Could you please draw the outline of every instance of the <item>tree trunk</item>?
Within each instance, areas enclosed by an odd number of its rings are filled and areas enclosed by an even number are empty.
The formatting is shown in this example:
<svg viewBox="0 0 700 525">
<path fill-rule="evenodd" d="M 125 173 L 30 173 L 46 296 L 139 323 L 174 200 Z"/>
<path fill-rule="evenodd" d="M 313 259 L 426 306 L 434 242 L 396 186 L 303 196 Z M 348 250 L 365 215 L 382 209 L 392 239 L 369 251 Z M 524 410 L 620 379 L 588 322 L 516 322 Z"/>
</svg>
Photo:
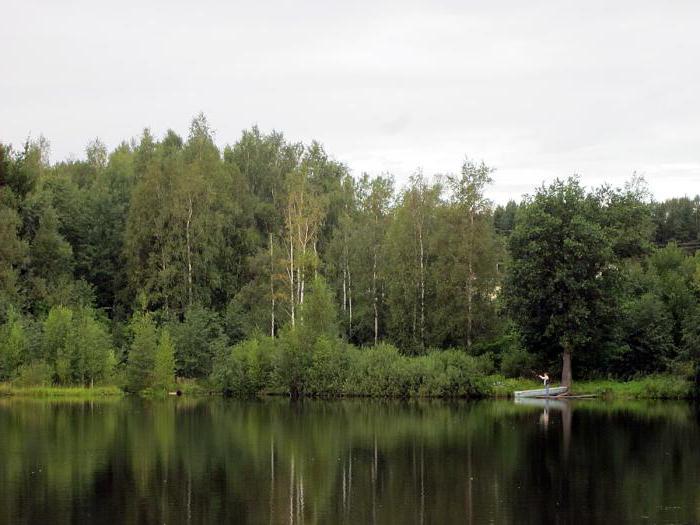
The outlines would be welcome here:
<svg viewBox="0 0 700 525">
<path fill-rule="evenodd" d="M 470 350 L 472 345 L 473 313 L 473 282 L 474 278 L 473 269 L 474 233 L 474 214 L 473 210 L 470 210 L 470 225 L 469 232 L 468 255 L 468 274 L 467 297 L 467 340 L 466 338 L 467 349 Z"/>
<path fill-rule="evenodd" d="M 373 284 L 372 288 L 373 290 L 373 299 L 374 321 L 374 345 L 376 346 L 378 342 L 378 312 L 377 279 L 377 258 L 376 247 L 375 249 L 373 259 Z"/>
<path fill-rule="evenodd" d="M 347 309 L 347 287 L 346 283 L 347 277 L 347 271 L 345 267 L 343 269 L 343 273 L 342 290 L 343 292 L 342 307 L 344 313 Z"/>
<path fill-rule="evenodd" d="M 569 346 L 565 344 L 564 349 L 562 356 L 562 366 L 561 385 L 569 388 L 570 391 L 572 384 L 571 359 L 571 350 Z"/>
<path fill-rule="evenodd" d="M 187 255 L 188 273 L 187 277 L 188 287 L 188 305 L 192 306 L 193 301 L 192 278 L 192 267 L 191 246 L 190 231 L 191 221 L 193 213 L 192 201 L 191 196 L 188 200 L 189 207 L 188 208 L 188 214 L 186 224 L 186 233 Z"/>
<path fill-rule="evenodd" d="M 471 349 L 472 343 L 473 311 L 473 298 L 472 281 L 473 277 L 472 272 L 473 272 L 471 258 L 469 261 L 468 270 L 467 301 L 467 336 L 466 342 L 468 350 Z"/>
<path fill-rule="evenodd" d="M 293 328 L 295 325 L 295 285 L 294 276 L 295 272 L 294 263 L 294 242 L 291 229 L 290 227 L 289 244 L 289 250 L 290 254 L 289 265 L 288 274 L 289 272 L 290 290 L 290 308 L 291 324 Z"/>
<path fill-rule="evenodd" d="M 348 337 L 350 337 L 352 333 L 352 323 L 353 319 L 352 306 L 353 305 L 352 300 L 352 286 L 351 275 L 349 265 L 348 268 L 348 316 L 349 320 L 348 331 Z"/>
<path fill-rule="evenodd" d="M 162 275 L 166 274 L 167 267 L 166 260 L 165 250 L 164 245 L 161 249 L 161 265 Z M 169 312 L 169 295 L 163 286 L 160 287 L 163 292 L 165 303 L 165 310 Z"/>
<path fill-rule="evenodd" d="M 318 262 L 317 241 L 315 238 L 313 242 L 314 260 L 314 279 L 318 279 L 318 266 L 317 262 Z"/>
<path fill-rule="evenodd" d="M 301 271 L 300 288 L 300 293 L 299 304 L 303 304 L 304 302 L 305 282 L 305 269 Z"/>
<path fill-rule="evenodd" d="M 270 280 L 271 302 L 271 337 L 275 337 L 275 302 L 274 279 L 274 263 L 273 246 L 273 242 L 272 233 L 269 233 L 269 240 L 270 262 Z"/>
<path fill-rule="evenodd" d="M 421 348 L 423 348 L 425 344 L 425 278 L 424 251 L 422 231 L 422 225 L 419 229 L 420 264 L 420 326 Z"/>
</svg>

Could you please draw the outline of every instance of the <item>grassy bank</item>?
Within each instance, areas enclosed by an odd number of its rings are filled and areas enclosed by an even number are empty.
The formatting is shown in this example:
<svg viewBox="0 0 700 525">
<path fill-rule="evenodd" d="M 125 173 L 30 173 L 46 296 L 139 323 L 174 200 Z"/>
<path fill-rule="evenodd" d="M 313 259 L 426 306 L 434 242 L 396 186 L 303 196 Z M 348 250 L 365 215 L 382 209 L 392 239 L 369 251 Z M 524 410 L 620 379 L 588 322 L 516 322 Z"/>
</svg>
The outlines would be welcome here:
<svg viewBox="0 0 700 525">
<path fill-rule="evenodd" d="M 541 383 L 532 380 L 519 378 L 506 378 L 500 375 L 490 375 L 481 378 L 477 381 L 468 381 L 469 389 L 459 387 L 456 380 L 448 391 L 432 389 L 425 385 L 404 390 L 390 388 L 384 383 L 385 390 L 364 388 L 362 384 L 347 385 L 330 395 L 309 394 L 312 397 L 332 397 L 337 398 L 352 397 L 397 398 L 439 398 L 464 397 L 506 399 L 512 397 L 515 391 L 541 388 Z M 602 380 L 576 381 L 572 390 L 573 394 L 591 394 L 605 400 L 690 399 L 693 392 L 692 383 L 684 378 L 666 375 L 655 375 L 628 381 Z M 17 386 L 10 383 L 0 383 L 0 396 L 8 396 L 26 398 L 71 399 L 93 399 L 109 397 L 114 398 L 126 395 L 123 390 L 116 386 L 77 387 L 45 386 Z M 207 396 L 220 393 L 208 385 L 194 380 L 179 380 L 176 388 L 186 396 Z M 259 395 L 287 396 L 288 392 L 283 386 L 272 388 L 264 388 Z M 151 392 L 150 390 L 143 393 L 144 397 L 167 397 L 167 392 Z M 240 396 L 243 392 L 230 392 Z"/>
<path fill-rule="evenodd" d="M 668 375 L 653 375 L 628 381 L 600 380 L 575 382 L 573 392 L 577 394 L 594 394 L 606 399 L 687 399 L 693 396 L 693 382 L 681 377 Z"/>
<path fill-rule="evenodd" d="M 0 386 L 0 396 L 28 397 L 39 398 L 84 399 L 92 399 L 97 398 L 123 396 L 124 392 L 119 388 L 115 386 L 78 387 L 74 386 L 69 387 L 53 386 L 17 386 L 7 383 L 2 383 Z"/>
<path fill-rule="evenodd" d="M 690 399 L 693 394 L 693 386 L 692 382 L 682 377 L 667 375 L 653 375 L 627 381 L 607 379 L 574 381 L 572 395 L 595 395 L 603 399 L 611 400 L 650 399 Z M 491 379 L 492 384 L 489 395 L 498 398 L 512 397 L 514 391 L 542 388 L 541 382 L 524 379 L 504 379 L 494 375 Z M 559 383 L 552 383 L 553 388 Z"/>
</svg>

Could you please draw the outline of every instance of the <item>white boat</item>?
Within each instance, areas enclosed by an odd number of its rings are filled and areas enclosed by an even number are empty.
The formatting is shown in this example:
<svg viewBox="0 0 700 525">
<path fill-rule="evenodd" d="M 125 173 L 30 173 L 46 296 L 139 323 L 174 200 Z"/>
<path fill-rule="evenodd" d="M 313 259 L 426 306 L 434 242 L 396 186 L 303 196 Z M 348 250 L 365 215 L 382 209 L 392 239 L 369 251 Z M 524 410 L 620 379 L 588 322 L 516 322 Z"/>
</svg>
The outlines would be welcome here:
<svg viewBox="0 0 700 525">
<path fill-rule="evenodd" d="M 542 397 L 546 397 L 547 393 L 546 389 L 541 389 L 530 390 L 520 391 L 515 391 L 513 395 L 517 398 L 523 398 L 527 397 L 531 398 Z M 560 395 L 565 393 L 568 391 L 568 387 L 561 386 L 563 387 L 550 387 L 548 393 L 550 397 Z"/>
</svg>

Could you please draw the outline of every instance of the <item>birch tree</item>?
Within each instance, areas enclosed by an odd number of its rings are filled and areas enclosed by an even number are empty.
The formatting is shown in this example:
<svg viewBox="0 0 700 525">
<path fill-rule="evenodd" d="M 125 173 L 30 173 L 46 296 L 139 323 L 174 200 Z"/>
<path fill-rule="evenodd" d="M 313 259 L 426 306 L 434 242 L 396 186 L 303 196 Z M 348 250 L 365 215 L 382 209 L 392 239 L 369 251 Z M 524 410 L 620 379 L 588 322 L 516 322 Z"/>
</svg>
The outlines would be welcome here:
<svg viewBox="0 0 700 525">
<path fill-rule="evenodd" d="M 392 339 L 403 349 L 419 352 L 424 349 L 429 338 L 428 329 L 428 303 L 434 295 L 429 266 L 434 262 L 433 242 L 436 214 L 440 199 L 441 189 L 439 184 L 429 185 L 421 173 L 411 176 L 408 188 L 402 192 L 399 203 L 394 212 L 387 236 L 388 265 L 392 271 L 387 274 L 388 289 L 389 327 Z"/>
<path fill-rule="evenodd" d="M 354 333 L 353 316 L 353 299 L 355 290 L 353 278 L 355 265 L 357 239 L 359 235 L 358 228 L 358 211 L 355 180 L 347 175 L 343 181 L 342 190 L 344 197 L 338 213 L 337 222 L 326 255 L 326 265 L 329 281 L 336 291 L 336 296 L 340 304 L 340 325 L 342 331 L 348 339 L 352 339 Z"/>
<path fill-rule="evenodd" d="M 312 278 L 319 262 L 315 248 L 325 214 L 325 205 L 323 197 L 314 192 L 309 180 L 307 170 L 302 168 L 289 174 L 287 181 L 288 189 L 284 223 L 285 227 L 284 234 L 286 253 L 285 270 L 285 279 L 288 290 L 288 299 L 290 322 L 293 327 L 296 323 L 298 306 L 303 305 L 306 285 L 308 279 Z"/>
<path fill-rule="evenodd" d="M 476 164 L 466 159 L 459 174 L 446 176 L 446 184 L 449 194 L 449 203 L 440 219 L 444 222 L 441 255 L 441 266 L 444 277 L 441 293 L 443 301 L 449 300 L 451 304 L 460 305 L 461 312 L 448 313 L 443 326 L 452 326 L 451 333 L 445 334 L 447 344 L 464 344 L 469 351 L 477 337 L 488 333 L 490 323 L 496 315 L 494 302 L 497 291 L 497 245 L 491 217 L 491 205 L 484 195 L 485 188 L 491 181 L 491 169 L 484 164 Z"/>
<path fill-rule="evenodd" d="M 383 321 L 385 314 L 385 275 L 386 269 L 385 239 L 391 216 L 391 209 L 394 193 L 393 177 L 387 176 L 371 178 L 365 174 L 358 184 L 358 203 L 359 211 L 355 228 L 358 234 L 354 244 L 354 271 L 357 294 L 356 309 L 356 341 L 377 343 L 384 328 Z"/>
</svg>

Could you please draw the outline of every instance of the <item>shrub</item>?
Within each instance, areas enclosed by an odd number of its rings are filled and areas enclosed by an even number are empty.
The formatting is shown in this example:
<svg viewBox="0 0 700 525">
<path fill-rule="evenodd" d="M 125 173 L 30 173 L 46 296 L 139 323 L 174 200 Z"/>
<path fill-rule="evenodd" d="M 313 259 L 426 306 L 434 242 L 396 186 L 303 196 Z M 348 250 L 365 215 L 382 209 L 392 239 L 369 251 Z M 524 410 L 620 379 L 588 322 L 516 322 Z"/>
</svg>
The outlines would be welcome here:
<svg viewBox="0 0 700 525">
<path fill-rule="evenodd" d="M 12 382 L 16 385 L 21 387 L 36 386 L 50 386 L 52 382 L 53 370 L 51 366 L 42 361 L 33 361 L 33 362 L 20 366 L 18 372 L 17 378 Z"/>
<path fill-rule="evenodd" d="M 275 361 L 275 383 L 287 390 L 292 397 L 298 397 L 307 391 L 308 374 L 312 364 L 312 350 L 300 335 L 300 331 L 288 327 L 282 331 L 278 343 L 278 350 Z"/>
<path fill-rule="evenodd" d="M 24 327 L 23 319 L 15 311 L 11 310 L 5 323 L 0 328 L 0 379 L 8 379 L 13 377 L 28 347 L 28 343 Z"/>
<path fill-rule="evenodd" d="M 505 376 L 510 378 L 523 377 L 528 377 L 532 375 L 530 371 L 535 368 L 535 356 L 534 356 L 521 347 L 510 349 L 502 355 L 501 362 L 501 373 Z"/>
<path fill-rule="evenodd" d="M 157 391 L 166 391 L 170 389 L 174 382 L 175 365 L 174 348 L 168 329 L 161 329 L 157 348 L 154 361 L 154 367 L 153 388 Z"/>
<path fill-rule="evenodd" d="M 133 315 L 130 325 L 133 335 L 133 340 L 130 348 L 126 370 L 127 389 L 132 392 L 138 392 L 152 385 L 157 347 L 157 333 L 155 325 L 150 314 L 146 313 Z"/>
<path fill-rule="evenodd" d="M 174 341 L 176 355 L 177 375 L 184 377 L 205 377 L 211 373 L 213 357 L 225 349 L 227 342 L 219 317 L 215 312 L 201 306 L 195 305 L 186 310 L 184 322 L 172 324 L 170 331 Z"/>
<path fill-rule="evenodd" d="M 430 353 L 424 358 L 426 362 L 426 372 L 424 378 L 423 392 L 427 395 L 443 397 L 474 397 L 483 396 L 487 390 L 487 384 L 488 362 L 470 356 L 459 350 L 447 350 Z"/>
<path fill-rule="evenodd" d="M 345 389 L 350 393 L 375 396 L 395 396 L 399 394 L 396 385 L 396 363 L 402 357 L 394 346 L 383 343 L 373 347 L 358 349 L 352 356 L 350 371 Z"/>
<path fill-rule="evenodd" d="M 273 372 L 274 354 L 274 342 L 271 338 L 261 337 L 244 341 L 230 348 L 215 357 L 211 379 L 213 385 L 225 393 L 243 396 L 254 396 L 271 384 Z"/>
<path fill-rule="evenodd" d="M 310 392 L 317 395 L 337 396 L 343 393 L 349 371 L 350 359 L 347 349 L 338 340 L 327 337 L 320 337 L 313 346 L 311 361 L 311 367 L 309 371 L 309 383 L 308 387 Z"/>
</svg>

